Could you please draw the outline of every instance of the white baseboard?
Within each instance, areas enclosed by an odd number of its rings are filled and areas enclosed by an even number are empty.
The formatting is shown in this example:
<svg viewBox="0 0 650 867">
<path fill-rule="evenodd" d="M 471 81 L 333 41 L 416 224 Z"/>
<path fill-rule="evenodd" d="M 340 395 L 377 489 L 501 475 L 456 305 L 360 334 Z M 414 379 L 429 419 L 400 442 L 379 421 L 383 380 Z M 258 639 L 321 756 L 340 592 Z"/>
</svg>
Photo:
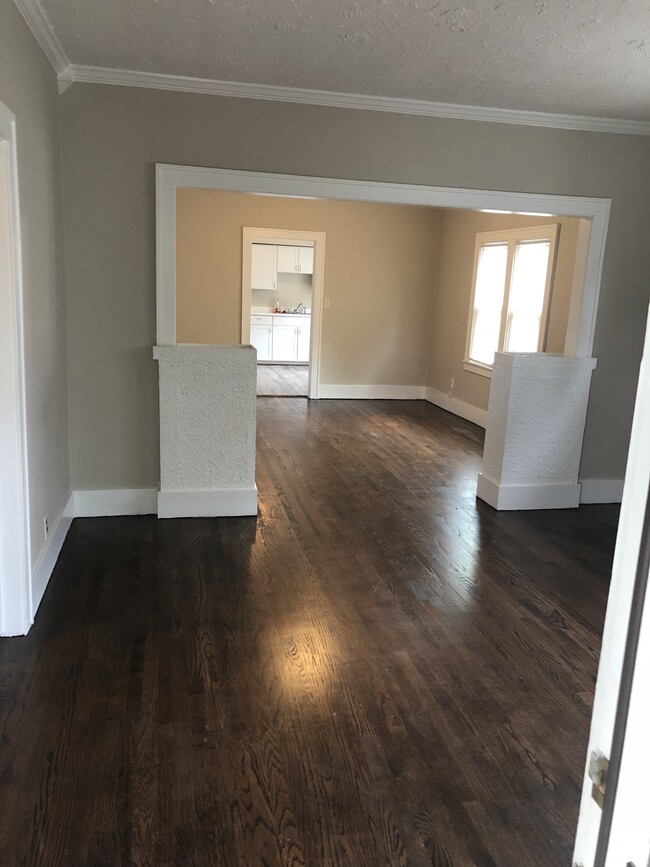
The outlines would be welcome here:
<svg viewBox="0 0 650 867">
<path fill-rule="evenodd" d="M 580 479 L 581 489 L 581 493 L 580 502 L 584 504 L 590 504 L 621 503 L 624 483 L 624 479 L 607 479 L 593 478 L 591 479 Z"/>
<path fill-rule="evenodd" d="M 156 501 L 157 489 L 149 489 L 93 490 L 74 491 L 74 517 L 100 517 L 147 514 L 155 514 L 157 510 Z"/>
<path fill-rule="evenodd" d="M 319 399 L 379 399 L 412 400 L 423 399 L 425 395 L 425 386 L 395 385 L 329 385 L 319 384 L 318 393 Z"/>
<path fill-rule="evenodd" d="M 320 399 L 357 399 L 361 400 L 374 399 L 413 400 L 423 399 L 449 412 L 485 428 L 487 423 L 487 411 L 474 406 L 456 398 L 450 398 L 444 393 L 430 387 L 407 385 L 326 385 L 320 384 L 318 394 Z"/>
<path fill-rule="evenodd" d="M 74 494 L 71 494 L 63 510 L 58 519 L 52 526 L 49 537 L 32 569 L 32 623 L 46 589 L 74 516 Z"/>
<path fill-rule="evenodd" d="M 486 428 L 487 420 L 487 411 L 479 408 L 453 397 L 450 397 L 443 392 L 427 386 L 424 396 L 427 401 L 449 412 L 476 424 L 482 428 Z"/>
<path fill-rule="evenodd" d="M 160 517 L 227 516 L 257 515 L 257 487 L 247 489 L 232 489 L 201 491 L 189 491 L 185 490 L 160 492 L 156 489 L 135 489 L 78 491 L 74 491 L 74 517 L 103 517 L 150 514 L 156 514 Z"/>
<path fill-rule="evenodd" d="M 158 493 L 158 518 L 193 517 L 224 517 L 249 516 L 258 514 L 257 499 L 257 486 L 241 489 L 225 489 L 201 491 L 182 490 L 172 491 L 162 491 Z"/>
<path fill-rule="evenodd" d="M 477 481 L 477 497 L 483 500 L 497 510 L 520 510 L 577 508 L 580 502 L 580 485 L 568 483 L 521 485 L 499 485 L 484 475 L 479 473 Z"/>
</svg>

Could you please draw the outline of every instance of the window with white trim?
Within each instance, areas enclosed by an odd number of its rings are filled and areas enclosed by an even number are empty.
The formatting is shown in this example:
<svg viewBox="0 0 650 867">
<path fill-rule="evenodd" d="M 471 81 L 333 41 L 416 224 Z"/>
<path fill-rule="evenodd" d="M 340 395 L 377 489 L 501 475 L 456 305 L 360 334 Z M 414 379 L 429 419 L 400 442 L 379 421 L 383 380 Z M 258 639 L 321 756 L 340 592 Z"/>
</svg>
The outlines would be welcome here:
<svg viewBox="0 0 650 867">
<path fill-rule="evenodd" d="M 465 369 L 490 376 L 495 351 L 530 352 L 543 352 L 545 347 L 548 313 L 557 245 L 559 225 L 555 224 L 524 229 L 479 233 L 476 242 L 471 301 L 466 346 Z"/>
</svg>

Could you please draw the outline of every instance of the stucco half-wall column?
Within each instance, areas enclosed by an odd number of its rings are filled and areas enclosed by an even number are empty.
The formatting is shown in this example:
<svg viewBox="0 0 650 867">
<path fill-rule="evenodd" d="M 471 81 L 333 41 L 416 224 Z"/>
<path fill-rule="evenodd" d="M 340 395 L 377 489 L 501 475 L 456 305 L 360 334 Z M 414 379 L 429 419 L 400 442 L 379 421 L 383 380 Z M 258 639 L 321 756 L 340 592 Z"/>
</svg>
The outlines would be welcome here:
<svg viewBox="0 0 650 867">
<path fill-rule="evenodd" d="M 594 358 L 572 358 L 539 353 L 496 353 L 493 367 L 482 470 L 478 477 L 477 496 L 499 510 L 559 508 L 572 508 L 579 506 L 580 492 L 578 476 L 591 378 L 596 362 Z"/>
<path fill-rule="evenodd" d="M 257 492 L 255 480 L 256 395 L 256 351 L 250 346 L 194 346 L 154 347 L 154 357 L 159 363 L 160 419 L 160 490 L 158 496 L 158 517 L 236 516 L 257 514 Z"/>
</svg>

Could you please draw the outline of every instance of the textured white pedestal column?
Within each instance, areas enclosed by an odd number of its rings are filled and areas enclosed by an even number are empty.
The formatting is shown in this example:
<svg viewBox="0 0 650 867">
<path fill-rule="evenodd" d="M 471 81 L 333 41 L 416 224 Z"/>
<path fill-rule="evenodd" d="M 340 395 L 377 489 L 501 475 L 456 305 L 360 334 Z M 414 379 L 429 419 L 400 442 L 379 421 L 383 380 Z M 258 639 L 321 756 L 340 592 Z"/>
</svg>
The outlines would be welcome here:
<svg viewBox="0 0 650 867">
<path fill-rule="evenodd" d="M 158 517 L 236 516 L 257 514 L 257 489 L 255 483 L 256 399 L 256 351 L 250 346 L 179 346 L 154 348 L 154 356 L 159 363 L 161 482 L 158 497 Z"/>
<path fill-rule="evenodd" d="M 496 353 L 493 367 L 482 470 L 478 477 L 477 496 L 499 510 L 572 508 L 579 506 L 580 492 L 578 476 L 591 376 L 597 361 L 592 358 L 574 358 L 534 353 Z"/>
</svg>

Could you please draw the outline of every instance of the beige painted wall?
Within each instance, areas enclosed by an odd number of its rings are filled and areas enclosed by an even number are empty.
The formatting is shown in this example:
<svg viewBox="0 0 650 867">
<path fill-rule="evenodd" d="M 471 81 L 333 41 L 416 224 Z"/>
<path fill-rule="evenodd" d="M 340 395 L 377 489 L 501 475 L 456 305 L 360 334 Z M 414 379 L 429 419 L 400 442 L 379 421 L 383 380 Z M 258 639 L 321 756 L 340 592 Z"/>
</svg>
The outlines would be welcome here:
<svg viewBox="0 0 650 867">
<path fill-rule="evenodd" d="M 199 343 L 235 343 L 240 342 L 241 314 L 242 230 L 243 226 L 326 232 L 326 249 L 324 297 L 330 299 L 331 308 L 323 310 L 321 354 L 321 383 L 326 384 L 424 384 L 427 376 L 432 291 L 437 272 L 441 213 L 433 209 L 368 203 L 277 198 L 185 188 L 177 193 L 177 341 Z"/>
<path fill-rule="evenodd" d="M 43 518 L 47 513 L 51 528 L 66 504 L 70 491 L 69 474 L 67 360 L 60 162 L 59 98 L 55 73 L 12 2 L 2 2 L 0 6 L 0 99 L 16 116 L 22 242 L 26 373 L 26 399 L 32 564 L 37 560 L 44 545 Z"/>
<path fill-rule="evenodd" d="M 554 282 L 549 313 L 547 352 L 563 353 L 571 294 L 579 220 L 575 218 L 536 218 L 446 209 L 442 226 L 440 265 L 438 288 L 434 301 L 432 338 L 428 385 L 447 394 L 452 377 L 455 383 L 454 397 L 487 410 L 490 379 L 472 372 L 465 371 L 463 367 L 471 293 L 476 237 L 477 233 L 560 223 L 560 227 Z"/>
<path fill-rule="evenodd" d="M 153 487 L 158 479 L 157 368 L 150 355 L 155 336 L 155 162 L 381 181 L 613 198 L 595 346 L 598 365 L 593 378 L 581 472 L 587 477 L 621 477 L 625 463 L 650 288 L 650 245 L 646 242 L 650 216 L 650 166 L 648 138 L 475 122 L 111 86 L 74 84 L 61 97 L 69 342 L 72 481 L 77 488 Z"/>
</svg>

